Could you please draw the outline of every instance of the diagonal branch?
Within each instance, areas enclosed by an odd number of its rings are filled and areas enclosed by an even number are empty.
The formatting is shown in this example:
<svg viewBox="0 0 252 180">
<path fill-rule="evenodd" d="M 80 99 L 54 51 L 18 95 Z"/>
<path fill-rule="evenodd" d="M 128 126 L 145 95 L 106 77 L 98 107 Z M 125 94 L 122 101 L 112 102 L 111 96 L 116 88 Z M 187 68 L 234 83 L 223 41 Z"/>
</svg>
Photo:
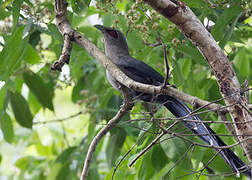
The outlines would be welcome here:
<svg viewBox="0 0 252 180">
<path fill-rule="evenodd" d="M 236 134 L 252 134 L 252 117 L 250 113 L 243 107 L 247 107 L 246 98 L 241 94 L 243 94 L 239 83 L 235 73 L 230 62 L 227 57 L 212 36 L 206 29 L 200 21 L 186 4 L 180 1 L 174 0 L 144 0 L 144 2 L 148 4 L 169 20 L 174 23 L 177 27 L 199 50 L 203 55 L 213 71 L 214 71 L 219 87 L 221 93 L 224 98 L 232 94 L 236 94 L 231 97 L 226 99 L 225 100 L 226 105 L 237 104 L 228 108 L 231 115 L 233 122 L 249 122 L 242 125 L 235 124 Z M 243 148 L 251 166 L 252 166 L 252 140 L 250 139 L 242 143 Z M 245 137 L 238 137 L 240 141 L 243 141 Z"/>
<path fill-rule="evenodd" d="M 101 65 L 105 67 L 117 81 L 129 88 L 134 90 L 152 94 L 163 94 L 175 97 L 191 104 L 197 103 L 200 106 L 204 106 L 210 109 L 216 109 L 224 107 L 215 103 L 210 103 L 193 96 L 183 93 L 174 88 L 148 85 L 136 82 L 131 79 L 118 69 L 104 53 L 80 33 L 72 29 L 67 19 L 66 11 L 67 5 L 66 0 L 55 0 L 56 25 L 64 38 L 64 46 L 62 54 L 65 58 L 60 58 L 58 62 L 52 67 L 56 70 L 60 70 L 64 64 L 68 62 L 69 57 L 71 50 L 71 42 L 75 42 L 86 50 L 91 55 L 97 59 Z M 186 31 L 187 25 L 186 21 L 191 22 L 191 19 L 198 23 L 196 27 L 200 27 L 204 33 L 204 27 L 198 19 L 193 14 L 188 7 L 187 7 L 182 3 L 177 3 L 177 5 L 167 0 L 157 0 L 155 1 L 144 1 L 150 4 L 155 8 L 155 4 L 159 8 L 160 12 L 171 18 L 175 24 L 180 28 L 182 32 L 194 42 L 207 58 L 212 68 L 216 68 L 213 63 L 219 60 L 212 60 L 214 58 L 210 52 L 218 52 L 221 50 L 214 46 L 210 51 L 207 47 L 201 47 L 198 41 L 202 41 L 203 37 L 207 39 L 209 37 L 204 37 L 201 32 L 197 32 L 198 29 L 193 30 L 189 28 L 190 31 Z M 218 78 L 223 78 L 218 85 L 225 85 L 225 80 L 228 80 L 227 87 L 230 87 L 230 90 L 225 87 L 221 88 L 221 91 L 225 98 L 227 105 L 236 104 L 229 109 L 233 115 L 238 115 L 233 118 L 236 123 L 238 120 L 244 121 L 243 116 L 247 116 L 248 112 L 242 107 L 247 106 L 246 102 L 244 105 L 243 99 L 240 95 L 239 84 L 233 71 L 228 71 L 233 73 L 231 76 L 236 83 L 234 87 L 230 86 L 230 80 L 232 83 L 232 79 L 225 79 L 217 69 L 215 72 Z M 116 122 L 126 113 L 122 108 L 109 124 L 106 129 L 99 133 L 98 138 L 102 138 L 105 133 L 115 126 L 114 120 Z M 83 179 L 85 179 L 91 158 L 92 158 L 92 154 L 99 140 L 95 138 L 92 146 L 90 146 L 91 149 L 87 160 L 87 164 L 83 170 Z M 239 130 L 237 134 L 248 134 L 247 126 L 242 124 L 237 129 Z M 179 21 L 180 19 L 172 18 L 174 15 L 179 14 L 178 12 L 183 15 L 182 18 L 186 18 L 183 23 Z M 171 9 L 167 15 L 167 11 L 161 7 L 162 3 L 165 3 L 165 7 L 166 9 L 168 4 Z M 216 42 L 210 38 L 210 42 L 207 43 L 216 45 Z M 247 150 L 249 150 L 249 144 L 244 143 Z M 223 55 L 225 60 L 225 56 L 222 52 L 216 55 Z M 193 37 L 200 33 L 201 37 Z M 246 129 L 246 132 L 241 132 L 242 128 Z M 211 36 L 207 31 L 208 34 L 203 34 L 211 37 Z M 252 153 L 247 153 L 250 151 L 245 151 L 247 155 Z M 237 98 L 242 101 L 237 102 Z M 240 106 L 241 102 L 244 106 Z M 248 118 L 246 121 L 252 120 Z M 242 116 L 242 119 L 237 118 Z M 202 44 L 207 46 L 209 44 Z M 189 15 L 185 14 L 189 12 Z M 242 112 L 239 115 L 238 112 Z M 246 142 L 241 140 L 240 142 Z M 252 141 L 248 140 L 247 142 Z"/>
<path fill-rule="evenodd" d="M 167 87 L 163 88 L 159 86 L 148 85 L 140 83 L 134 81 L 128 77 L 118 68 L 117 68 L 105 54 L 91 42 L 80 33 L 72 29 L 67 19 L 66 13 L 62 13 L 62 11 L 66 11 L 66 6 L 60 5 L 56 5 L 59 4 L 64 4 L 65 0 L 55 0 L 55 5 L 58 8 L 55 8 L 56 20 L 56 24 L 62 35 L 71 34 L 71 40 L 79 45 L 84 48 L 87 52 L 98 60 L 100 64 L 104 66 L 117 80 L 119 82 L 127 87 L 131 88 L 137 91 L 154 94 L 162 94 L 169 95 L 182 100 L 183 101 L 192 104 L 196 104 L 199 106 L 205 106 L 209 109 L 217 109 L 223 107 L 220 105 L 215 103 L 211 103 L 207 101 L 200 99 L 197 97 L 186 94 L 172 87 Z M 60 63 L 56 63 L 60 67 L 55 67 L 55 64 L 53 66 L 56 70 L 61 69 L 65 62 L 56 61 Z M 248 107 L 252 110 L 252 105 Z M 225 109 L 224 112 L 228 112 Z"/>
<path fill-rule="evenodd" d="M 89 147 L 82 172 L 80 180 L 85 180 L 87 179 L 88 171 L 92 158 L 93 155 L 96 147 L 99 142 L 105 134 L 118 124 L 121 119 L 133 106 L 132 99 L 128 91 L 128 88 L 124 87 L 121 88 L 124 96 L 124 103 L 118 112 L 108 123 L 105 127 L 103 127 L 93 139 Z"/>
</svg>

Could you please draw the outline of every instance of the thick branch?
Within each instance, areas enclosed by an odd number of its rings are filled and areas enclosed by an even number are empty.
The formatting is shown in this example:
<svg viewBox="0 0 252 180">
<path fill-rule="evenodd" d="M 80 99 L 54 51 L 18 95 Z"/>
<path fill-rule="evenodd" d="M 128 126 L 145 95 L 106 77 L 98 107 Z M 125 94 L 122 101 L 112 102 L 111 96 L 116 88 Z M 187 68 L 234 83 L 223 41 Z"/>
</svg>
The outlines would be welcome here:
<svg viewBox="0 0 252 180">
<path fill-rule="evenodd" d="M 243 125 L 235 124 L 236 134 L 252 134 L 252 118 L 250 114 L 246 109 L 247 105 L 246 99 L 242 96 L 242 92 L 238 80 L 230 62 L 227 57 L 223 52 L 216 42 L 212 36 L 206 29 L 200 21 L 194 14 L 189 7 L 186 6 L 185 3 L 175 0 L 144 0 L 144 2 L 150 5 L 160 13 L 176 25 L 179 30 L 198 48 L 203 55 L 214 72 L 217 79 L 219 85 L 220 91 L 223 97 L 233 96 L 224 100 L 227 105 L 236 104 L 228 109 L 234 122 L 249 122 Z M 251 166 L 252 166 L 252 140 L 249 139 L 242 144 L 242 145 L 247 156 Z M 243 141 L 245 137 L 240 136 L 238 140 Z"/>
<path fill-rule="evenodd" d="M 121 70 L 117 68 L 105 54 L 91 42 L 81 34 L 72 29 L 72 28 L 67 20 L 67 15 L 63 12 L 66 10 L 66 6 L 56 4 L 63 4 L 64 0 L 56 0 L 55 6 L 56 18 L 56 24 L 64 38 L 68 33 L 72 41 L 73 41 L 82 47 L 90 54 L 98 60 L 100 64 L 102 64 L 120 83 L 124 85 L 137 91 L 139 91 L 154 94 L 164 94 L 169 95 L 182 100 L 183 101 L 192 104 L 196 104 L 200 106 L 205 106 L 209 109 L 217 109 L 222 107 L 221 105 L 209 102 L 187 94 L 183 93 L 176 89 L 171 87 L 162 88 L 161 86 L 148 85 L 136 82 L 131 79 L 124 74 Z M 53 66 L 54 69 L 61 69 L 64 64 L 59 59 Z M 55 64 L 60 66 L 55 68 Z"/>
<path fill-rule="evenodd" d="M 197 97 L 193 96 L 183 93 L 176 89 L 172 87 L 168 87 L 164 88 L 156 86 L 148 85 L 136 82 L 126 76 L 121 70 L 117 68 L 105 54 L 91 42 L 81 34 L 78 32 L 74 31 L 67 20 L 66 13 L 62 13 L 66 7 L 62 6 L 59 6 L 63 9 L 58 8 L 58 11 L 56 8 L 56 23 L 60 31 L 64 36 L 67 34 L 71 35 L 72 41 L 73 41 L 82 47 L 90 54 L 96 58 L 99 62 L 101 64 L 120 82 L 122 84 L 137 91 L 138 91 L 155 94 L 164 94 L 169 95 L 182 100 L 183 101 L 192 104 L 196 104 L 199 106 L 206 106 L 206 108 L 211 109 L 217 109 L 222 107 L 221 105 L 202 100 Z M 56 0 L 56 4 L 64 2 L 64 0 Z M 57 68 L 61 68 L 64 64 L 65 63 L 57 63 L 61 66 Z"/>
<path fill-rule="evenodd" d="M 234 72 L 230 67 L 230 63 L 225 64 L 227 59 L 212 37 L 205 29 L 199 20 L 194 15 L 189 8 L 182 3 L 177 3 L 177 5 L 167 0 L 159 0 L 155 1 L 145 1 L 158 10 L 176 24 L 183 33 L 192 40 L 193 43 L 202 51 L 209 63 L 216 73 L 223 97 L 228 97 L 226 100 L 227 105 L 236 104 L 236 105 L 230 108 L 234 122 L 244 121 L 243 116 L 248 117 L 248 112 L 244 110 L 243 106 L 239 106 L 239 102 L 243 104 L 243 99 L 240 95 L 239 83 L 238 82 Z M 56 0 L 55 3 L 56 23 L 62 35 L 69 41 L 69 39 L 87 50 L 87 52 L 96 58 L 111 74 L 119 82 L 129 88 L 146 93 L 157 94 L 166 94 L 192 104 L 196 103 L 201 106 L 205 106 L 210 109 L 217 109 L 223 106 L 213 103 L 211 103 L 183 93 L 171 87 L 166 87 L 164 88 L 157 86 L 148 85 L 136 82 L 129 78 L 115 66 L 105 54 L 86 38 L 79 33 L 73 30 L 67 19 L 66 12 L 66 0 Z M 240 124 L 236 134 L 249 134 L 247 126 L 243 124 Z M 227 66 L 227 74 L 231 78 L 227 78 L 224 70 L 224 75 L 222 74 L 224 69 L 222 66 L 219 70 L 215 64 L 219 61 L 225 61 L 220 65 Z M 252 142 L 250 139 L 245 144 L 246 153 L 251 160 L 250 154 L 251 155 L 248 142 Z M 70 54 L 71 48 L 68 48 L 70 43 L 64 42 L 65 51 L 69 51 L 69 53 L 64 52 L 61 54 Z M 58 67 L 53 66 L 56 69 L 60 69 L 65 64 L 60 62 Z M 91 146 L 95 149 L 97 143 L 94 139 L 94 146 Z M 182 17 L 172 18 L 178 14 Z M 204 41 L 204 37 L 209 40 L 206 42 Z M 247 118 L 246 121 L 252 120 L 251 118 Z M 99 137 L 103 136 L 102 131 Z M 211 54 L 216 53 L 216 57 Z M 118 116 L 121 116 L 120 111 L 119 112 Z M 83 177 L 87 176 L 84 173 Z M 243 119 L 236 119 L 240 117 Z M 109 128 L 113 126 L 113 122 L 112 124 Z M 244 129 L 247 131 L 240 131 Z M 201 35 L 197 37 L 199 33 Z M 86 168 L 87 170 L 89 163 Z M 172 11 L 167 12 L 168 10 Z M 245 137 L 240 138 L 244 139 Z"/>
</svg>

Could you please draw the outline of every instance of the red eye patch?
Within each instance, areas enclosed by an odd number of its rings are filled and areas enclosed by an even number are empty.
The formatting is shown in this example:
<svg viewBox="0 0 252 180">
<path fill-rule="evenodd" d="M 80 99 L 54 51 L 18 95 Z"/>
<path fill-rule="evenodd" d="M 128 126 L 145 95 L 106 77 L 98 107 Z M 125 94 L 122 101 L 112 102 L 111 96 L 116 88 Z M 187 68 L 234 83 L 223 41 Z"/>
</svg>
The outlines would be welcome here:
<svg viewBox="0 0 252 180">
<path fill-rule="evenodd" d="M 116 39 L 118 38 L 118 33 L 114 30 L 107 30 L 108 34 Z"/>
</svg>

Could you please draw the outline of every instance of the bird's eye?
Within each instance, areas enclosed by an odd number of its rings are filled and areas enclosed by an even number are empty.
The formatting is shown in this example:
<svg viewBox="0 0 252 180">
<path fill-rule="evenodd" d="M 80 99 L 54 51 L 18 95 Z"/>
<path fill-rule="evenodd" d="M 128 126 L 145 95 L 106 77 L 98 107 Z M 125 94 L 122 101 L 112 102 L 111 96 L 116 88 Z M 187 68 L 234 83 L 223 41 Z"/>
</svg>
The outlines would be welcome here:
<svg viewBox="0 0 252 180">
<path fill-rule="evenodd" d="M 107 30 L 108 34 L 114 38 L 117 39 L 118 38 L 118 34 L 116 30 Z"/>
</svg>

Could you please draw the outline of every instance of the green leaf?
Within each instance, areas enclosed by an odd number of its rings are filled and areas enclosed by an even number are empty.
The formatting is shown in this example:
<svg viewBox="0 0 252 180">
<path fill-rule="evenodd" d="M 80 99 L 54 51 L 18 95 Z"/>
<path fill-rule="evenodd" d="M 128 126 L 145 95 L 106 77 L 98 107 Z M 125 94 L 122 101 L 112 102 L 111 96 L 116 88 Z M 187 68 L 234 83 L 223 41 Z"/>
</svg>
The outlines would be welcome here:
<svg viewBox="0 0 252 180">
<path fill-rule="evenodd" d="M 186 169 L 190 169 L 192 167 L 190 159 L 186 158 L 189 157 L 185 155 L 185 153 L 189 146 L 188 143 L 185 142 L 181 139 L 176 137 L 174 138 L 166 139 L 170 137 L 170 135 L 164 135 L 163 137 L 162 135 L 161 141 L 164 141 L 161 145 L 167 157 L 171 159 L 175 163 L 182 158 L 183 158 L 182 162 L 179 164 Z"/>
<path fill-rule="evenodd" d="M 224 11 L 218 19 L 211 31 L 212 34 L 216 41 L 220 41 L 226 33 L 223 32 L 226 32 L 227 25 L 229 25 L 234 19 L 238 15 L 243 11 L 242 7 L 238 6 L 233 6 L 231 7 L 224 10 Z"/>
<path fill-rule="evenodd" d="M 238 13 L 240 14 L 237 14 L 236 18 L 234 20 L 231 25 L 228 29 L 223 38 L 220 42 L 219 44 L 221 48 L 225 48 L 224 47 L 231 37 L 232 35 L 232 33 L 239 19 L 239 16 L 240 18 L 242 12 Z"/>
<path fill-rule="evenodd" d="M 7 80 L 10 75 L 12 75 L 13 71 L 20 67 L 22 61 L 25 53 L 27 41 L 28 40 L 27 38 L 23 40 L 22 38 L 24 29 L 25 27 L 23 26 L 21 27 L 16 29 L 16 30 L 11 37 L 7 37 L 6 39 L 6 43 L 1 53 L 0 54 L 0 79 L 3 80 Z"/>
<path fill-rule="evenodd" d="M 239 28 L 235 28 L 232 34 L 232 37 L 231 38 L 233 42 L 237 42 L 242 43 L 246 42 L 248 39 L 252 37 L 252 28 L 248 26 L 239 26 Z"/>
<path fill-rule="evenodd" d="M 156 173 L 155 172 L 154 178 L 153 176 L 151 180 L 157 180 L 164 179 L 165 176 L 167 179 L 167 172 L 169 172 L 169 170 L 173 167 L 174 163 L 170 162 L 167 164 L 160 170 Z M 170 173 L 169 174 L 170 176 Z"/>
<path fill-rule="evenodd" d="M 88 126 L 88 129 L 87 142 L 89 144 L 92 142 L 93 138 L 95 135 L 95 123 L 91 122 L 90 122 Z"/>
<path fill-rule="evenodd" d="M 35 148 L 36 146 L 36 150 L 38 154 L 39 155 L 44 156 L 48 156 L 52 154 L 51 151 L 51 146 L 47 146 L 43 145 L 40 143 L 36 143 Z"/>
<path fill-rule="evenodd" d="M 136 32 L 129 32 L 127 36 L 127 41 L 130 48 L 136 50 L 144 48 L 143 40 L 141 38 Z"/>
<path fill-rule="evenodd" d="M 188 76 L 191 71 L 192 67 L 192 60 L 190 59 L 181 59 L 178 61 L 182 63 L 182 71 L 185 78 L 186 80 Z"/>
<path fill-rule="evenodd" d="M 27 44 L 27 48 L 25 53 L 24 60 L 28 63 L 32 64 L 36 64 L 40 62 L 41 60 L 40 56 L 38 54 L 34 48 L 29 44 Z"/>
<path fill-rule="evenodd" d="M 114 180 L 118 180 L 123 178 L 121 177 L 125 177 L 122 179 L 126 179 L 129 180 L 127 172 L 128 168 L 128 162 L 129 161 L 125 160 L 121 162 L 119 167 L 117 168 L 116 172 L 113 177 Z M 112 168 L 109 173 L 107 173 L 105 178 L 103 179 L 106 180 L 111 180 L 112 178 L 112 176 L 114 172 L 114 168 Z"/>
<path fill-rule="evenodd" d="M 148 151 L 144 156 L 142 160 L 141 165 L 138 172 L 138 179 L 146 179 L 146 180 L 151 178 L 155 173 L 155 170 L 152 164 L 151 158 L 152 154 L 152 149 Z"/>
<path fill-rule="evenodd" d="M 84 89 L 86 84 L 85 81 L 85 77 L 81 77 L 83 78 L 80 78 L 74 87 L 72 91 L 72 100 L 75 104 L 78 100 L 84 99 L 85 96 L 81 94 L 81 90 L 82 90 Z"/>
<path fill-rule="evenodd" d="M 47 175 L 46 180 L 56 180 L 57 176 L 64 165 L 60 163 L 54 163 L 52 166 L 50 173 Z"/>
<path fill-rule="evenodd" d="M 18 22 L 18 19 L 20 14 L 20 10 L 23 0 L 14 0 L 12 8 L 13 12 L 13 28 L 15 28 Z"/>
<path fill-rule="evenodd" d="M 55 24 L 48 24 L 47 26 L 49 31 L 52 36 L 53 37 L 57 39 L 58 40 L 63 43 L 63 37 L 62 36 L 58 30 L 58 29 Z"/>
<path fill-rule="evenodd" d="M 16 76 L 14 80 L 13 79 L 13 88 L 11 88 L 15 91 L 20 92 L 22 91 L 23 84 L 23 80 L 22 76 Z M 10 80 L 8 83 L 8 84 L 12 83 Z"/>
<path fill-rule="evenodd" d="M 62 164 L 66 162 L 69 158 L 71 154 L 75 151 L 77 147 L 75 145 L 74 147 L 70 147 L 66 149 L 57 157 L 56 162 L 58 163 L 62 163 Z"/>
<path fill-rule="evenodd" d="M 24 156 L 26 157 L 22 157 L 15 162 L 15 166 L 22 170 L 26 170 L 32 167 L 30 166 L 32 165 L 38 167 L 44 160 L 35 156 Z"/>
<path fill-rule="evenodd" d="M 183 2 L 185 2 L 188 7 L 193 8 L 202 8 L 203 4 L 204 6 L 204 1 L 200 0 L 192 0 L 194 1 L 188 0 L 183 0 Z"/>
<path fill-rule="evenodd" d="M 38 44 L 41 39 L 40 37 L 41 33 L 40 31 L 36 30 L 37 31 L 32 32 L 29 37 L 29 43 L 33 48 L 37 47 L 35 46 L 38 45 Z"/>
<path fill-rule="evenodd" d="M 177 86 L 181 86 L 183 84 L 184 80 L 183 71 L 182 73 L 181 63 L 177 62 L 177 60 L 173 60 L 171 61 L 173 69 L 172 72 L 173 76 L 173 80 L 176 85 Z"/>
<path fill-rule="evenodd" d="M 0 123 L 1 129 L 3 133 L 4 139 L 9 143 L 13 142 L 14 134 L 14 132 L 12 122 L 8 114 L 6 113 L 4 113 L 0 115 Z"/>
<path fill-rule="evenodd" d="M 16 92 L 7 91 L 10 93 L 10 99 L 12 110 L 13 108 L 14 115 L 18 123 L 22 126 L 28 128 L 32 128 L 33 121 L 33 117 L 29 108 L 29 106 L 27 102 L 24 97 L 20 94 Z"/>
<path fill-rule="evenodd" d="M 160 145 L 155 145 L 153 148 L 153 152 L 151 156 L 152 163 L 154 168 L 157 172 L 159 171 L 168 163 L 168 159 L 165 153 Z"/>
<path fill-rule="evenodd" d="M 121 149 L 125 140 L 126 136 L 126 134 L 125 130 L 121 128 L 117 128 L 110 131 L 111 135 L 109 139 L 109 141 L 107 145 L 106 152 L 106 157 L 108 164 L 110 168 L 114 166 L 115 166 L 115 162 L 119 156 L 121 152 Z"/>
<path fill-rule="evenodd" d="M 59 171 L 55 179 L 66 180 L 71 179 L 70 176 L 71 176 L 70 172 L 70 168 L 69 165 L 70 167 L 70 162 L 66 162 L 66 164 L 65 162 Z"/>
<path fill-rule="evenodd" d="M 39 111 L 42 106 L 41 105 L 38 101 L 36 97 L 34 96 L 32 92 L 29 92 L 28 97 L 28 102 L 30 106 L 30 108 L 33 114 L 35 114 Z"/>
<path fill-rule="evenodd" d="M 208 66 L 207 63 L 202 55 L 196 47 L 195 49 L 195 47 L 183 44 L 181 45 L 180 45 L 175 49 L 177 50 L 184 54 L 195 62 L 195 63 L 200 64 L 206 66 Z"/>
<path fill-rule="evenodd" d="M 106 13 L 106 14 L 102 16 L 103 24 L 106 26 L 111 26 L 113 22 L 114 19 L 115 21 L 115 16 L 114 16 L 110 13 Z"/>
<path fill-rule="evenodd" d="M 71 0 L 71 6 L 74 12 L 78 14 L 79 14 L 83 12 L 88 8 L 91 1 L 92 0 Z"/>
<path fill-rule="evenodd" d="M 4 20 L 6 17 L 10 16 L 10 12 L 6 11 L 6 9 L 5 8 L 0 8 L 0 20 Z M 2 5 L 0 2 L 0 6 L 2 7 Z"/>
<path fill-rule="evenodd" d="M 94 163 L 92 164 L 91 164 L 90 168 L 89 168 L 87 180 L 95 180 L 98 179 L 96 180 L 100 179 L 99 176 L 98 168 L 96 164 Z"/>
<path fill-rule="evenodd" d="M 116 8 L 120 10 L 121 11 L 125 11 L 126 5 L 127 7 L 128 1 L 126 0 L 121 0 L 123 1 L 120 0 L 118 2 L 117 0 L 116 7 Z"/>
<path fill-rule="evenodd" d="M 234 60 L 234 66 L 239 70 L 240 74 L 241 74 L 246 77 L 248 77 L 250 72 L 250 59 L 248 57 L 247 53 L 248 53 L 245 48 L 242 48 L 235 57 Z"/>
<path fill-rule="evenodd" d="M 69 65 L 72 78 L 76 79 L 80 80 L 79 79 L 83 77 L 84 72 L 83 71 L 83 67 L 85 67 L 84 70 L 87 71 L 94 71 L 92 70 L 96 69 L 94 61 L 89 61 L 90 59 L 90 57 L 87 52 L 80 49 L 80 48 L 73 44 L 73 46 L 70 63 Z M 84 80 L 87 78 L 83 78 Z M 92 64 L 94 65 L 91 65 Z"/>
<path fill-rule="evenodd" d="M 42 78 L 36 74 L 31 71 L 28 71 L 23 73 L 24 82 L 25 82 L 42 106 L 47 108 L 53 111 L 54 109 L 52 101 L 53 96 L 48 87 Z"/>
<path fill-rule="evenodd" d="M 4 108 L 4 103 L 7 93 L 7 88 L 5 84 L 0 90 L 0 110 L 4 109 L 5 107 Z"/>
<path fill-rule="evenodd" d="M 103 118 L 104 119 L 108 120 L 112 118 L 113 118 L 117 111 L 120 107 L 121 103 L 122 105 L 122 100 L 120 96 L 112 95 L 108 101 L 107 100 L 106 108 L 111 110 L 115 110 L 113 111 L 103 111 L 101 114 Z M 125 118 L 127 116 L 126 114 Z M 104 105 L 105 107 L 105 104 Z"/>
</svg>

